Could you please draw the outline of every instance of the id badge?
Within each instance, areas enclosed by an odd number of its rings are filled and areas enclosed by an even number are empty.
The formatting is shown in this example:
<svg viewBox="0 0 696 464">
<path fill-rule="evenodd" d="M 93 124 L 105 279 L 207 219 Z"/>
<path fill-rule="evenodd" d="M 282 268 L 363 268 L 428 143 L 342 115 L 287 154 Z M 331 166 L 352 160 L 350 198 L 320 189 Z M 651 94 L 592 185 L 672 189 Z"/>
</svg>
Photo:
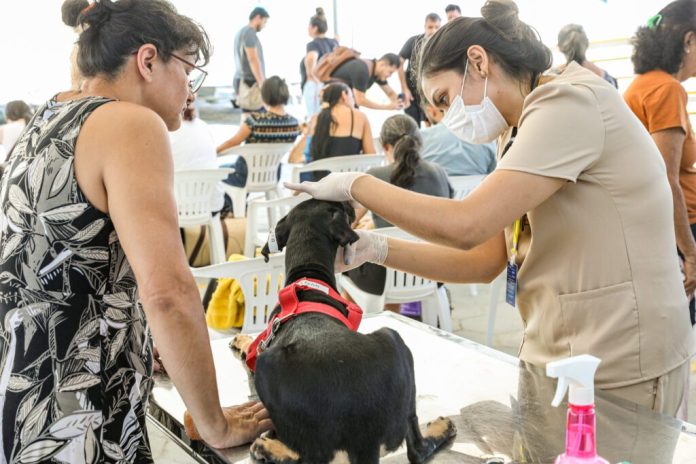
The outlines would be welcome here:
<svg viewBox="0 0 696 464">
<path fill-rule="evenodd" d="M 514 262 L 508 262 L 507 267 L 507 274 L 506 297 L 506 302 L 515 308 L 516 303 L 517 283 L 517 278 L 518 268 L 517 264 L 513 261 Z"/>
</svg>

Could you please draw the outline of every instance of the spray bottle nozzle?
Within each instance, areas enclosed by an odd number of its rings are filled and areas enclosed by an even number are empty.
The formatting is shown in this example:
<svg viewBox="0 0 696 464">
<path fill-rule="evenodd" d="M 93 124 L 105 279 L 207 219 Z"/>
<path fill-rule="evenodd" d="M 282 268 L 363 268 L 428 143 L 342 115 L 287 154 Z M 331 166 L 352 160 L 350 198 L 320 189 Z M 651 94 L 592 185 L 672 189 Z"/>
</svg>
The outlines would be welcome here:
<svg viewBox="0 0 696 464">
<path fill-rule="evenodd" d="M 602 360 L 590 355 L 583 355 L 549 363 L 546 367 L 548 377 L 558 378 L 558 384 L 552 404 L 555 408 L 560 404 L 565 396 L 567 390 L 570 388 L 569 399 L 570 403 L 578 406 L 594 404 L 594 378 L 596 370 Z"/>
</svg>

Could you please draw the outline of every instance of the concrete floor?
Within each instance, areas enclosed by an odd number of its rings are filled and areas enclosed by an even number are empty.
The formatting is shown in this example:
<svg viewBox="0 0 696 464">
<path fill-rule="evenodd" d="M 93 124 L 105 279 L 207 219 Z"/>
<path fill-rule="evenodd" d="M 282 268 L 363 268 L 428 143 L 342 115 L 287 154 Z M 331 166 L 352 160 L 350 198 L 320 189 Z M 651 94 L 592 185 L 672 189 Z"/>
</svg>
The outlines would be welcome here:
<svg viewBox="0 0 696 464">
<path fill-rule="evenodd" d="M 449 285 L 453 309 L 453 326 L 455 334 L 479 343 L 485 344 L 489 319 L 490 285 L 476 285 L 476 296 L 469 285 Z M 523 325 L 518 312 L 505 303 L 504 293 L 502 290 L 498 297 L 498 303 L 494 329 L 492 348 L 517 356 L 523 333 Z M 691 365 L 691 373 L 689 397 L 689 422 L 696 424 L 696 358 Z"/>
</svg>

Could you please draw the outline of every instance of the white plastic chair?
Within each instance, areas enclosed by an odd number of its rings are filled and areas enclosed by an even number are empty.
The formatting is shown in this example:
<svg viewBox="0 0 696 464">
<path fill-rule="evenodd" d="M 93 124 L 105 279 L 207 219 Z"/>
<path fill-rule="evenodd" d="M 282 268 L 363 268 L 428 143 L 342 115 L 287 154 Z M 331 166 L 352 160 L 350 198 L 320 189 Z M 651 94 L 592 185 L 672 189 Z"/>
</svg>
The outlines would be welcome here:
<svg viewBox="0 0 696 464">
<path fill-rule="evenodd" d="M 264 262 L 264 258 L 258 258 L 234 262 L 229 262 L 198 268 L 192 268 L 191 270 L 195 278 L 235 278 L 241 286 L 245 302 L 245 312 L 242 333 L 255 333 L 263 331 L 267 326 L 269 317 L 278 301 L 278 292 L 284 286 L 285 272 L 284 254 L 277 254 L 270 257 L 269 263 Z"/>
<path fill-rule="evenodd" d="M 485 179 L 486 175 L 471 175 L 467 176 L 448 176 L 448 179 L 455 192 L 454 198 L 459 199 L 463 198 L 471 192 Z"/>
<path fill-rule="evenodd" d="M 245 242 L 244 255 L 250 257 L 254 257 L 256 246 L 260 246 L 264 244 L 266 239 L 266 235 L 271 228 L 296 205 L 312 197 L 308 194 L 302 193 L 302 194 L 270 200 L 258 199 L 254 199 L 247 204 L 248 209 Z M 268 224 L 268 228 L 263 228 L 259 220 L 263 210 L 267 210 Z"/>
<path fill-rule="evenodd" d="M 288 153 L 293 144 L 289 143 L 253 143 L 230 148 L 222 153 L 218 160 L 219 165 L 236 161 L 237 157 L 242 157 L 246 162 L 248 173 L 245 187 L 236 187 L 224 184 L 225 191 L 232 199 L 235 217 L 244 217 L 246 213 L 247 193 L 261 192 L 265 194 L 266 199 L 278 198 L 278 184 L 277 173 L 283 156 Z"/>
<path fill-rule="evenodd" d="M 300 182 L 300 173 L 319 171 L 342 172 L 364 172 L 373 167 L 380 166 L 385 163 L 385 155 L 355 155 L 341 156 L 326 158 L 311 162 L 304 165 L 294 165 L 291 178 L 294 183 Z"/>
<path fill-rule="evenodd" d="M 340 277 L 341 286 L 366 313 L 377 313 L 383 311 L 385 304 L 394 303 L 404 303 L 416 301 L 422 301 L 422 316 L 423 322 L 436 328 L 439 320 L 440 329 L 452 332 L 452 323 L 448 299 L 444 287 L 438 288 L 437 282 L 393 269 L 386 268 L 386 280 L 383 295 L 374 295 L 360 290 L 354 282 L 346 275 Z M 409 239 L 415 239 L 407 233 L 395 227 L 376 229 L 376 232 L 388 236 Z"/>
<path fill-rule="evenodd" d="M 177 206 L 179 227 L 204 225 L 208 227 L 211 263 L 224 263 L 226 259 L 225 248 L 220 218 L 213 215 L 211 206 L 217 193 L 217 185 L 233 171 L 232 169 L 205 169 L 201 170 L 190 170 L 178 171 L 174 173 L 174 193 Z"/>
</svg>

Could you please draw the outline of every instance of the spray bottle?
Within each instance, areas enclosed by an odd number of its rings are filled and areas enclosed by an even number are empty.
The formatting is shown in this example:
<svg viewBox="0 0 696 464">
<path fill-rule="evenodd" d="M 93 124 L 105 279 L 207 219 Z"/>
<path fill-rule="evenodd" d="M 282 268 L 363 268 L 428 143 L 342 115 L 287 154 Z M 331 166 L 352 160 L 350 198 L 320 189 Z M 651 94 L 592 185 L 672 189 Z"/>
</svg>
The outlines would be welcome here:
<svg viewBox="0 0 696 464">
<path fill-rule="evenodd" d="M 547 376 L 558 379 L 556 393 L 551 405 L 558 407 L 566 394 L 566 390 L 570 387 L 568 406 L 565 453 L 556 457 L 555 464 L 609 464 L 609 462 L 597 455 L 596 450 L 594 395 L 594 378 L 596 370 L 602 360 L 589 355 L 582 355 L 550 363 L 546 365 Z"/>
</svg>

